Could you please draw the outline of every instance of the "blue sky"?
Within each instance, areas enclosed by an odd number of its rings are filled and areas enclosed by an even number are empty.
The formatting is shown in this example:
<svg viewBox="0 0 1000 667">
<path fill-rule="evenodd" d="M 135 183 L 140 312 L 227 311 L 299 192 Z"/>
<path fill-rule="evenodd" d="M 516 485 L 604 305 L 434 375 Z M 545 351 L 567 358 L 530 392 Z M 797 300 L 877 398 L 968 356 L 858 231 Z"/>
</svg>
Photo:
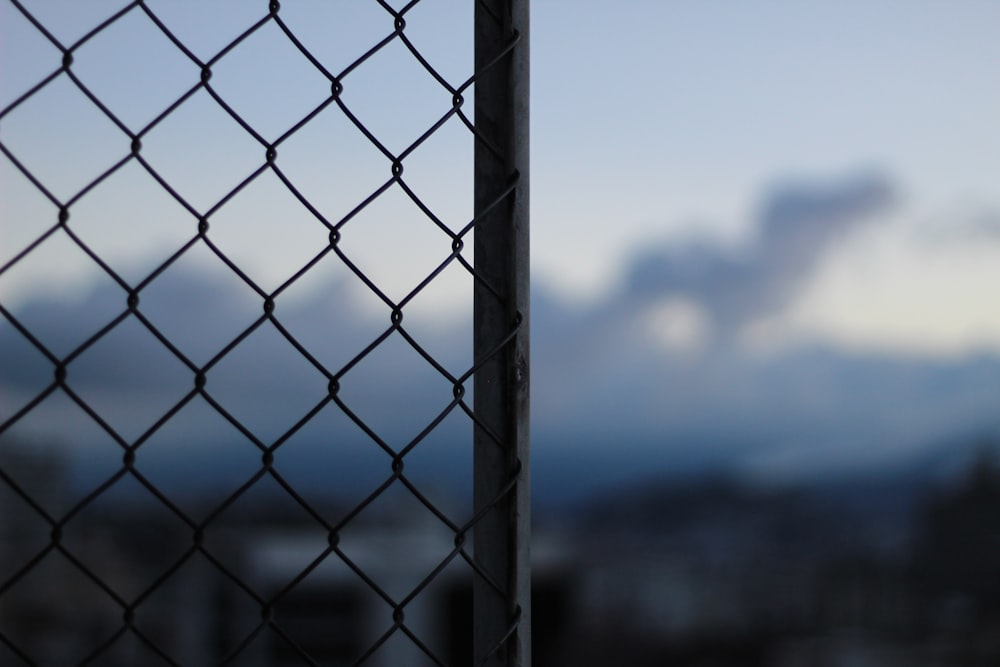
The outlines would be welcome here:
<svg viewBox="0 0 1000 667">
<path fill-rule="evenodd" d="M 880 169 L 899 187 L 902 202 L 887 224 L 835 248 L 815 277 L 809 304 L 799 304 L 782 328 L 813 328 L 846 344 L 907 347 L 926 353 L 952 353 L 984 340 L 996 347 L 1000 337 L 987 286 L 998 284 L 996 231 L 1000 199 L 1000 74 L 1000 45 L 995 38 L 1000 6 L 989 2 L 686 2 L 578 3 L 536 2 L 533 8 L 533 245 L 536 274 L 568 295 L 586 299 L 616 289 L 624 261 L 643 245 L 697 236 L 737 245 L 753 235 L 752 219 L 768 188 L 793 180 L 832 181 L 859 169 Z"/>
<path fill-rule="evenodd" d="M 886 459 L 976 429 L 996 428 L 996 357 L 1000 347 L 1000 141 L 999 4 L 983 1 L 582 3 L 535 0 L 532 19 L 532 266 L 534 281 L 534 414 L 541 464 L 559 458 L 559 443 L 590 435 L 592 447 L 605 448 L 623 423 L 636 443 L 664 443 L 662 465 L 687 455 L 728 457 L 753 469 L 790 470 Z M 129 139 L 62 77 L 0 121 L 0 140 L 64 201 L 129 151 Z M 197 220 L 133 162 L 71 205 L 70 226 L 133 286 L 195 233 Z M 55 235 L 0 278 L 0 300 L 65 354 L 124 307 L 124 293 L 63 235 Z M 141 153 L 201 214 L 263 162 L 263 148 L 202 91 L 143 137 Z M 198 80 L 199 71 L 136 12 L 74 53 L 73 71 L 135 132 Z M 326 245 L 326 231 L 269 172 L 211 215 L 210 238 L 266 291 L 275 289 Z M 142 292 L 140 308 L 202 362 L 261 312 L 249 290 L 200 243 Z M 327 97 L 327 84 L 271 24 L 213 67 L 212 87 L 271 142 Z M 279 146 L 276 163 L 326 216 L 336 221 L 390 177 L 390 162 L 332 106 Z M 451 241 L 395 186 L 344 226 L 341 249 L 396 302 L 451 252 Z M 400 151 L 451 107 L 451 97 L 397 44 L 345 77 L 343 100 L 394 153 Z M 277 312 L 336 365 L 345 351 L 323 347 L 333 326 L 360 345 L 387 327 L 389 308 L 331 255 L 279 296 Z M 190 377 L 169 358 L 140 369 L 113 369 L 118 349 L 148 350 L 150 338 L 139 329 L 96 347 L 75 361 L 79 386 L 100 404 L 130 406 L 121 428 L 139 434 L 172 391 L 188 391 Z M 404 179 L 448 228 L 458 230 L 471 219 L 472 138 L 455 118 L 405 159 Z M 285 3 L 280 16 L 334 73 L 392 28 L 392 17 L 373 3 Z M 467 369 L 471 280 L 454 264 L 404 309 L 413 334 L 461 370 Z M 471 74 L 471 14 L 462 2 L 424 0 L 408 16 L 406 34 L 454 86 Z M 200 5 L 196 22 L 186 5 L 148 0 L 148 5 L 204 60 L 264 14 L 266 3 L 231 2 Z M 60 54 L 7 6 L 1 5 L 0 108 L 59 66 Z M 0 159 L 0 264 L 55 222 L 57 208 Z M 290 371 L 280 406 L 268 398 L 269 375 L 247 383 L 231 368 L 211 380 L 234 405 L 254 406 L 263 430 L 278 432 L 324 388 Z M 356 375 L 359 410 L 392 400 L 432 414 L 437 394 L 406 399 L 428 371 L 419 364 L 396 377 L 399 396 L 384 393 L 383 360 Z M 18 406 L 51 380 L 51 369 L 20 340 L 7 351 L 6 402 Z M 119 3 L 38 2 L 39 15 L 67 45 Z M 80 410 L 52 400 L 39 424 L 73 423 Z M 260 356 L 289 354 L 281 339 L 263 337 Z M 203 302 L 223 294 L 225 310 Z M 187 425 L 195 433 L 205 426 L 194 416 Z"/>
<path fill-rule="evenodd" d="M 998 79 L 1000 7 L 990 2 L 681 2 L 579 3 L 551 0 L 532 6 L 532 264 L 536 279 L 576 302 L 604 298 L 620 284 L 625 263 L 642 246 L 695 237 L 736 246 L 754 237 L 753 216 L 768 189 L 790 180 L 833 181 L 862 168 L 883 170 L 904 195 L 889 224 L 834 251 L 813 280 L 812 303 L 784 316 L 782 335 L 823 335 L 851 344 L 909 347 L 925 353 L 954 353 L 976 345 L 1000 346 L 1000 320 L 987 313 L 985 284 L 999 278 L 991 230 L 1000 214 L 1000 87 Z M 74 70 L 132 126 L 139 127 L 190 86 L 198 70 L 137 14 L 77 53 Z M 69 192 L 128 148 L 113 127 L 63 80 L 22 113 L 4 120 L 3 137 L 35 164 Z M 260 162 L 259 148 L 203 95 L 148 137 L 143 154 L 185 185 L 193 202 L 205 207 Z M 274 28 L 216 66 L 213 84 L 270 139 L 275 137 L 325 96 L 325 85 Z M 393 150 L 398 150 L 448 108 L 448 95 L 397 48 L 360 69 L 344 98 Z M 289 174 L 333 216 L 344 214 L 331 200 L 343 190 L 361 198 L 387 177 L 385 162 L 357 132 L 325 113 L 280 151 Z M 391 16 L 373 5 L 288 4 L 281 15 L 333 71 L 391 28 Z M 455 122 L 410 159 L 408 178 L 442 217 L 457 225 L 468 217 L 471 144 Z M 469 72 L 471 14 L 458 3 L 425 0 L 411 13 L 407 34 L 452 83 L 461 83 Z M 204 59 L 264 13 L 259 6 L 231 2 L 200 9 L 196 23 L 172 2 L 149 4 Z M 5 6 L 2 92 L 5 102 L 58 65 L 58 53 Z M 400 247 L 372 241 L 358 253 L 398 291 L 436 260 L 439 237 L 395 231 Z M 172 203 L 162 200 L 163 219 L 128 238 L 105 230 L 127 226 L 112 216 L 94 230 L 108 251 L 134 262 L 186 236 L 167 220 Z M 67 44 L 118 4 L 36 3 L 40 15 Z M 12 184 L 4 193 L 5 217 L 51 217 L 37 197 Z M 231 206 L 226 216 L 244 219 L 266 199 L 279 212 L 289 206 L 264 186 Z M 6 279 L 7 294 L 62 281 L 46 270 L 24 268 Z M 117 189 L 155 196 L 141 170 L 126 170 Z M 293 265 L 308 253 L 285 236 L 275 246 Z M 243 234 L 228 247 L 268 271 Z M 55 262 L 77 278 L 90 273 L 86 260 Z M 463 302 L 462 288 L 441 288 L 436 303 Z M 90 210 L 119 208 L 94 194 Z M 211 141 L 185 130 L 182 122 L 195 122 Z M 389 195 L 384 212 L 410 206 Z M 428 249 L 427 260 L 412 260 L 414 246 Z M 268 277 L 276 284 L 289 273 L 284 265 Z M 334 150 L 346 160 L 322 160 Z M 34 231 L 15 236 L 11 249 Z M 199 174 L 199 167 L 227 177 Z M 412 264 L 409 275 L 394 269 Z"/>
</svg>

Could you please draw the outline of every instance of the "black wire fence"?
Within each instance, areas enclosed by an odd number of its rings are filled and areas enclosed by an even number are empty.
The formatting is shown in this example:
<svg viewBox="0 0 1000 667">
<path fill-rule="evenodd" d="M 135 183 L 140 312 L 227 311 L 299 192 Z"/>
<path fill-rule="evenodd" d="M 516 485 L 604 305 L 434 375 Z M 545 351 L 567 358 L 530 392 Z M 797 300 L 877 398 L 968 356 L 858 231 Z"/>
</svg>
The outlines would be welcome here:
<svg viewBox="0 0 1000 667">
<path fill-rule="evenodd" d="M 4 192 L 0 278 L 0 660 L 3 664 L 172 665 L 530 665 L 528 569 L 527 288 L 527 1 L 481 0 L 469 9 L 438 0 L 354 3 L 238 3 L 227 7 L 145 1 L 65 5 L 8 0 L 0 110 L 0 163 Z M 468 344 L 423 323 L 434 299 L 466 305 Z M 437 491 L 455 466 L 467 500 L 452 504 Z M 468 12 L 467 23 L 447 35 L 433 12 Z M 228 280 L 222 291 L 190 266 Z M 38 305 L 35 289 L 49 289 L 49 306 Z M 364 181 L 367 165 L 378 165 L 382 176 Z"/>
</svg>

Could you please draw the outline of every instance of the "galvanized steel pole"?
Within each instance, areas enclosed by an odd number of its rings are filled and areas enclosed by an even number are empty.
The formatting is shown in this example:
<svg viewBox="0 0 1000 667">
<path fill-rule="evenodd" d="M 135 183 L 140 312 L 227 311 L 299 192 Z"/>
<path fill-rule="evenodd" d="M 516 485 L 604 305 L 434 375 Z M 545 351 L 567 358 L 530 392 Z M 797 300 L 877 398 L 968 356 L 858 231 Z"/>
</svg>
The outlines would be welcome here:
<svg viewBox="0 0 1000 667">
<path fill-rule="evenodd" d="M 530 524 L 529 464 L 529 199 L 528 195 L 529 95 L 528 0 L 477 0 L 475 15 L 475 199 L 474 264 L 477 277 L 474 294 L 474 353 L 478 366 L 474 381 L 474 506 L 483 515 L 473 529 L 474 559 L 481 571 L 474 584 L 474 664 L 492 667 L 530 667 L 530 579 L 529 558 Z"/>
</svg>

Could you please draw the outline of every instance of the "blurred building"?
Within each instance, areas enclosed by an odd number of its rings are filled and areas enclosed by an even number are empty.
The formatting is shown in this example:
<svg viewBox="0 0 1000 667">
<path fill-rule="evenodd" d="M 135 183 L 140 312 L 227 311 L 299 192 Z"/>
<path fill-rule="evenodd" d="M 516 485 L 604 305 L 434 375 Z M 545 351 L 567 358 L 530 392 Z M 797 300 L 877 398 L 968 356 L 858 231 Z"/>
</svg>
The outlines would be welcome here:
<svg viewBox="0 0 1000 667">
<path fill-rule="evenodd" d="M 717 480 L 633 489 L 569 514 L 542 515 L 533 537 L 533 646 L 536 664 L 809 667 L 1000 665 L 1000 473 L 984 458 L 948 487 L 918 487 L 918 502 L 894 505 L 876 495 L 757 489 Z M 158 653 L 183 666 L 215 665 L 225 660 L 251 667 L 290 667 L 303 664 L 351 665 L 377 644 L 365 666 L 436 664 L 423 648 L 448 665 L 466 665 L 471 655 L 472 599 L 468 566 L 452 554 L 455 536 L 428 512 L 409 515 L 363 514 L 345 526 L 335 543 L 312 520 L 263 503 L 219 515 L 206 529 L 199 550 L 189 526 L 151 502 L 106 504 L 78 511 L 54 537 L 50 519 L 65 517 L 69 474 L 54 449 L 5 446 L 0 464 L 10 483 L 0 484 L 0 628 L 4 639 L 42 665 L 74 664 L 93 654 L 113 667 L 148 663 Z M 11 648 L 1 646 L 0 665 L 17 663 Z M 395 617 L 391 601 L 403 604 L 403 617 Z"/>
</svg>

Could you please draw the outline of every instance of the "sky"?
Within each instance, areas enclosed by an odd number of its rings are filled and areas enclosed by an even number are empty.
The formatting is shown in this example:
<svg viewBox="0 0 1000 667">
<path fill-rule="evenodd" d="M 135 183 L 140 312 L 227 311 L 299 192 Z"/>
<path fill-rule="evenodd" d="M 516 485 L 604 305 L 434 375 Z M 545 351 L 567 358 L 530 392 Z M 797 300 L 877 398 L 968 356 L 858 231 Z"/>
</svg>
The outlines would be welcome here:
<svg viewBox="0 0 1000 667">
<path fill-rule="evenodd" d="M 13 153 L 64 201 L 129 152 L 131 140 L 62 76 L 4 118 L 3 135 Z M 141 13 L 135 10 L 74 52 L 73 72 L 136 134 L 200 80 L 200 70 Z M 142 137 L 142 154 L 199 214 L 205 214 L 264 161 L 264 146 L 236 123 L 205 91 L 200 91 Z M 137 281 L 191 236 L 198 218 L 183 222 L 184 210 L 133 161 L 70 210 L 82 239 Z M 330 96 L 330 85 L 272 22 L 214 65 L 211 83 L 219 95 L 267 141 L 274 141 Z M 271 173 L 249 186 L 212 217 L 214 240 L 268 289 L 274 289 L 316 254 L 328 234 Z M 278 146 L 280 166 L 304 195 L 335 222 L 390 179 L 391 161 L 339 112 L 322 114 Z M 391 153 L 400 153 L 452 107 L 452 94 L 433 79 L 397 40 L 344 78 L 343 101 Z M 393 188 L 361 213 L 346 244 L 360 268 L 375 275 L 396 300 L 451 252 L 451 237 L 438 233 L 398 188 Z M 455 116 L 405 160 L 406 182 L 445 223 L 459 230 L 471 217 L 471 136 Z M 393 31 L 393 16 L 375 4 L 325 5 L 310 3 L 287 8 L 280 15 L 331 72 L 340 73 L 356 58 Z M 214 3 L 195 17 L 176 3 L 151 4 L 163 22 L 205 62 L 266 13 L 267 3 Z M 444 77 L 460 85 L 470 73 L 471 32 L 445 29 L 464 16 L 440 2 L 414 10 L 408 35 Z M 60 65 L 61 55 L 7 5 L 4 73 L 4 105 Z M 12 298 L 46 283 L 61 290 L 69 274 L 82 286 L 94 272 L 92 261 L 52 244 L 44 248 L 60 261 L 25 263 L 5 278 Z M 37 3 L 33 7 L 59 40 L 68 45 L 123 3 Z M 53 208 L 14 172 L 4 198 L 10 216 L 53 222 Z M 4 259 L 39 234 L 42 222 L 33 227 L 13 226 Z M 379 222 L 394 217 L 416 222 L 407 225 Z"/>
<path fill-rule="evenodd" d="M 568 450 L 580 460 L 630 446 L 636 457 L 617 456 L 621 475 L 636 474 L 654 457 L 662 465 L 724 459 L 765 475 L 886 461 L 997 426 L 1000 262 L 1000 42 L 1000 4 L 984 1 L 586 3 L 536 0 L 531 11 L 531 180 L 535 459 L 543 477 L 562 467 Z M 70 206 L 70 227 L 132 286 L 196 235 L 198 215 L 210 214 L 209 237 L 265 292 L 279 291 L 277 313 L 333 367 L 350 359 L 344 348 L 323 348 L 332 332 L 360 346 L 388 325 L 389 306 L 330 253 L 299 281 L 281 286 L 326 245 L 327 231 L 269 171 L 216 210 L 219 200 L 264 162 L 264 148 L 202 91 L 142 135 L 141 156 L 178 191 L 190 209 L 169 196 L 134 160 Z M 460 372 L 467 365 L 471 280 L 455 261 L 426 289 L 409 297 L 412 288 L 450 255 L 452 238 L 472 217 L 472 137 L 455 117 L 405 158 L 403 179 L 442 223 L 439 227 L 396 186 L 345 223 L 339 248 L 394 302 L 409 298 L 403 312 L 415 336 Z M 0 141 L 63 202 L 130 151 L 130 139 L 62 77 L 0 119 Z M 0 276 L 0 301 L 63 355 L 122 309 L 125 293 L 65 236 L 56 234 Z M 135 11 L 74 53 L 73 71 L 135 133 L 198 81 L 199 69 Z M 141 292 L 140 307 L 200 364 L 260 313 L 259 299 L 200 242 Z M 267 141 L 274 141 L 328 96 L 329 84 L 271 23 L 212 67 L 211 86 Z M 390 178 L 390 161 L 332 105 L 277 147 L 276 165 L 329 220 L 338 221 Z M 343 102 L 396 155 L 451 108 L 451 96 L 397 43 L 343 77 Z M 130 406 L 117 426 L 135 438 L 188 384 L 187 372 L 134 326 L 78 358 L 76 380 L 97 404 Z M 215 370 L 213 385 L 273 439 L 324 390 L 307 368 L 281 375 L 288 348 L 277 336 L 262 333 L 246 359 L 276 358 L 243 378 L 233 360 Z M 279 16 L 334 74 L 392 29 L 392 17 L 373 3 L 284 3 Z M 391 405 L 407 405 L 390 431 L 399 439 L 434 413 L 438 393 L 414 388 L 442 383 L 402 345 L 356 371 L 353 404 L 374 419 Z M 461 2 L 424 0 L 407 15 L 406 34 L 432 65 L 456 88 L 471 74 L 471 12 Z M 0 110 L 60 65 L 61 55 L 7 4 L 0 9 Z M 265 14 L 266 3 L 224 2 L 201 5 L 195 22 L 185 5 L 148 0 L 148 6 L 203 60 Z M 54 223 L 59 211 L 0 156 L 0 267 Z M 43 360 L 3 324 L 3 394 L 8 405 L 21 405 L 51 377 Z M 68 45 L 120 3 L 27 2 L 58 39 Z M 36 425 L 76 422 L 78 409 L 48 402 Z M 130 369 L 113 362 L 121 349 L 148 356 L 148 368 Z M 174 435 L 202 431 L 219 417 L 193 415 Z M 285 402 L 268 401 L 268 372 L 282 378 Z"/>
<path fill-rule="evenodd" d="M 615 290 L 623 276 L 622 265 L 643 245 L 693 237 L 738 245 L 754 235 L 752 220 L 768 189 L 793 179 L 824 183 L 864 169 L 882 170 L 900 191 L 900 206 L 880 230 L 845 242 L 818 274 L 809 301 L 789 318 L 811 321 L 842 342 L 916 347 L 928 353 L 967 349 L 977 337 L 996 347 L 999 337 L 996 316 L 990 314 L 988 288 L 997 278 L 995 241 L 983 247 L 1000 211 L 1000 135 L 995 131 L 1000 105 L 1000 46 L 992 36 L 1000 14 L 995 2 L 619 3 L 613 6 L 538 1 L 533 8 L 533 248 L 536 274 L 568 295 L 584 299 Z"/>
<path fill-rule="evenodd" d="M 844 3 L 831 2 L 679 3 L 639 2 L 609 5 L 551 0 L 532 7 L 532 256 L 535 279 L 578 303 L 606 297 L 620 285 L 628 259 L 646 245 L 696 237 L 737 246 L 753 236 L 753 215 L 770 189 L 790 180 L 824 183 L 866 168 L 883 171 L 901 192 L 900 206 L 882 230 L 847 243 L 814 275 L 810 304 L 788 313 L 783 329 L 816 328 L 844 344 L 909 347 L 925 353 L 960 353 L 977 345 L 1000 346 L 1000 316 L 987 312 L 988 285 L 1000 270 L 982 239 L 1000 226 L 1000 135 L 994 130 L 1000 107 L 996 69 L 1000 48 L 993 36 L 1000 9 L 987 1 Z M 137 14 L 76 53 L 75 71 L 132 126 L 141 126 L 189 86 L 197 69 Z M 25 111 L 4 120 L 4 138 L 32 164 L 45 164 L 68 193 L 123 151 L 119 133 L 63 80 Z M 193 203 L 204 209 L 259 162 L 259 148 L 202 94 L 183 112 L 147 137 L 143 153 L 171 179 L 180 179 Z M 222 96 L 272 139 L 325 96 L 325 84 L 275 30 L 265 31 L 216 67 L 215 82 Z M 385 162 L 357 132 L 325 114 L 280 151 L 289 174 L 333 216 L 347 212 L 331 202 L 340 191 L 369 192 L 385 180 Z M 344 99 L 396 151 L 448 109 L 450 97 L 398 49 L 374 59 Z M 391 28 L 391 17 L 376 6 L 307 4 L 285 8 L 283 17 L 333 70 Z M 468 218 L 471 147 L 455 122 L 412 158 L 408 178 L 455 227 Z M 448 2 L 425 0 L 411 14 L 407 33 L 446 78 L 458 85 L 469 75 L 471 13 Z M 158 200 L 161 220 L 128 237 L 105 229 L 134 227 L 106 217 L 99 242 L 121 257 L 149 256 L 185 235 L 168 222 L 174 205 L 129 168 L 103 200 L 95 193 L 92 209 L 122 209 L 121 188 Z M 263 13 L 250 3 L 216 3 L 193 22 L 176 5 L 150 4 L 200 56 L 207 57 Z M 5 6 L 2 93 L 6 102 L 58 65 L 58 54 Z M 107 3 L 36 3 L 40 16 L 68 43 L 118 5 Z M 416 272 L 434 264 L 435 254 L 421 264 L 407 250 L 441 242 L 420 232 L 392 247 L 368 245 L 362 254 L 371 265 L 387 259 L 387 281 L 407 285 L 412 276 L 394 277 L 392 267 L 411 264 Z M 6 279 L 8 294 L 45 284 L 63 289 L 50 270 L 24 268 Z M 244 218 L 264 200 L 283 212 L 288 202 L 263 187 L 229 206 L 228 217 Z M 4 195 L 5 216 L 39 216 L 37 201 L 12 184 Z M 263 259 L 244 234 L 225 238 L 231 250 L 286 277 L 283 262 Z M 273 244 L 293 263 L 305 256 L 305 248 L 284 236 Z M 69 155 L 87 164 L 74 179 L 57 168 Z M 462 301 L 455 288 L 441 291 L 437 306 Z M 352 156 L 350 160 L 320 160 L 316 147 Z M 212 146 L 186 129 L 195 117 Z M 222 176 L 200 175 L 189 158 L 195 153 L 197 164 Z M 387 198 L 386 211 L 410 205 Z M 122 60 L 115 50 L 128 49 L 137 56 Z M 66 271 L 89 262 L 61 262 Z M 150 218 L 150 206 L 133 205 Z"/>
</svg>

